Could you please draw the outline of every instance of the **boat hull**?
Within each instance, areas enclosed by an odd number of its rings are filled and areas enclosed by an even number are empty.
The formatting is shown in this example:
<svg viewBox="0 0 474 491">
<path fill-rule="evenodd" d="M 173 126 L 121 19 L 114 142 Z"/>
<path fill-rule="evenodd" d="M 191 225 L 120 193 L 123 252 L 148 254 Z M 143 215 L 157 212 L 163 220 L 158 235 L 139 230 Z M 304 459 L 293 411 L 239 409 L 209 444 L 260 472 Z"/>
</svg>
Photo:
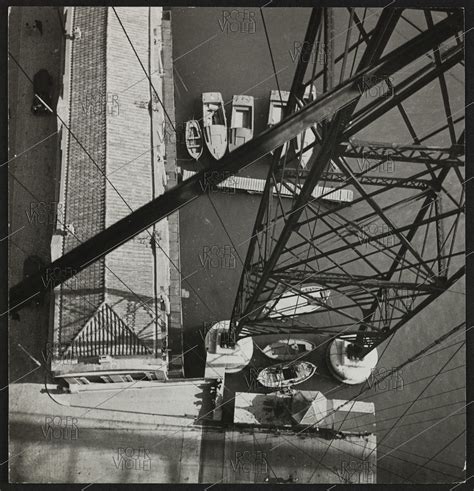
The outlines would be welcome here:
<svg viewBox="0 0 474 491">
<path fill-rule="evenodd" d="M 284 91 L 273 90 L 270 92 L 269 109 L 269 113 L 268 117 L 267 126 L 270 127 L 275 125 L 279 123 L 282 119 L 284 109 L 288 103 L 289 97 L 289 91 Z"/>
<path fill-rule="evenodd" d="M 240 146 L 246 143 L 253 138 L 254 126 L 254 99 L 252 96 L 240 95 L 236 95 L 233 97 L 231 121 L 231 127 L 229 133 L 229 151 L 233 151 Z"/>
<path fill-rule="evenodd" d="M 304 361 L 291 364 L 281 364 L 266 368 L 261 371 L 257 378 L 258 382 L 262 385 L 269 388 L 279 389 L 300 384 L 312 377 L 316 371 L 316 366 L 309 362 Z M 291 372 L 289 376 L 287 372 Z"/>
<path fill-rule="evenodd" d="M 268 357 L 272 359 L 286 361 L 292 360 L 305 354 L 313 350 L 314 348 L 314 344 L 308 341 L 297 339 L 282 339 L 268 345 L 263 349 L 263 353 Z"/>
<path fill-rule="evenodd" d="M 281 122 L 285 108 L 288 103 L 290 93 L 288 91 L 284 91 L 272 90 L 270 93 L 269 109 L 267 125 L 269 128 Z M 298 152 L 301 146 L 301 135 L 298 135 L 294 141 L 295 146 L 295 151 Z M 281 157 L 285 156 L 285 155 L 289 148 L 289 143 L 287 142 L 282 146 Z M 271 151 L 272 156 L 275 151 Z"/>
<path fill-rule="evenodd" d="M 197 160 L 201 157 L 203 150 L 203 136 L 198 121 L 194 120 L 186 122 L 185 135 L 186 147 L 189 154 L 193 159 Z"/>
<path fill-rule="evenodd" d="M 207 148 L 211 154 L 216 160 L 220 160 L 225 154 L 227 149 L 227 128 L 224 126 L 212 125 L 204 128 L 204 136 Z"/>
<path fill-rule="evenodd" d="M 229 136 L 229 153 L 249 141 L 253 138 L 253 132 L 245 128 L 231 128 Z"/>
<path fill-rule="evenodd" d="M 227 123 L 222 96 L 219 92 L 202 93 L 203 111 L 203 116 L 204 140 L 211 155 L 217 160 L 221 159 L 225 155 L 227 148 Z"/>
</svg>

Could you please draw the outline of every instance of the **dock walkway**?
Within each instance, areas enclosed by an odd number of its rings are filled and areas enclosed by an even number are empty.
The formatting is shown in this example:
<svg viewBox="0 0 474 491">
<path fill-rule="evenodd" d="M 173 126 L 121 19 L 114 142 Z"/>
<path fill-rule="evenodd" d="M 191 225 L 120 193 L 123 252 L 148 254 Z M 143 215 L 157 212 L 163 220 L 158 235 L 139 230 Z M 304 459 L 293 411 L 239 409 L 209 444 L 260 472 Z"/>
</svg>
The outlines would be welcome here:
<svg viewBox="0 0 474 491">
<path fill-rule="evenodd" d="M 244 191 L 250 193 L 263 193 L 265 186 L 265 180 L 256 178 L 236 176 L 230 176 L 217 185 L 218 188 L 223 188 Z M 329 201 L 342 202 L 349 202 L 353 201 L 353 193 L 351 190 L 343 189 L 337 189 L 329 187 L 320 186 L 316 186 L 311 195 L 315 198 L 322 198 Z M 285 197 L 291 197 L 295 194 L 284 185 L 280 184 L 280 193 Z M 183 181 L 198 173 L 194 171 L 184 170 L 183 173 Z M 294 184 L 289 182 L 285 184 L 290 187 L 294 187 Z M 272 193 L 276 194 L 275 188 Z"/>
</svg>

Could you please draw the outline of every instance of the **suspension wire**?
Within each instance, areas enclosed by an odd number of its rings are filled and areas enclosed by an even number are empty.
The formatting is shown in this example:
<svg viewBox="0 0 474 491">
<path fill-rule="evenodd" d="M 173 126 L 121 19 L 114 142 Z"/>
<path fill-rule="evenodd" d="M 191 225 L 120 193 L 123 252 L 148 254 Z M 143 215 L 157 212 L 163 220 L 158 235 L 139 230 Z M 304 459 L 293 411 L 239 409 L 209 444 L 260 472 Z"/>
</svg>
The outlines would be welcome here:
<svg viewBox="0 0 474 491">
<path fill-rule="evenodd" d="M 437 452 L 431 457 L 423 464 L 422 463 L 421 468 L 428 468 L 426 467 L 431 461 L 436 462 L 435 459 L 440 454 L 451 445 L 458 439 L 466 432 L 466 428 L 448 442 Z M 416 471 L 409 475 L 407 479 L 411 479 L 413 475 L 414 475 Z"/>
<path fill-rule="evenodd" d="M 267 44 L 270 54 L 273 71 L 279 93 L 280 101 L 283 102 L 282 100 L 281 91 L 277 75 L 277 72 L 274 59 L 273 53 L 270 42 L 269 38 L 266 24 L 265 19 L 263 12 L 263 8 L 260 7 L 260 12 L 265 35 Z"/>
<path fill-rule="evenodd" d="M 397 449 L 386 444 L 382 445 L 390 450 L 394 450 L 398 452 L 401 452 L 416 456 L 417 457 L 425 459 L 427 456 L 421 456 L 415 453 L 403 450 Z M 388 457 L 402 461 L 413 465 L 419 467 L 424 467 L 422 464 L 417 463 L 412 460 L 408 460 L 389 454 Z M 411 476 L 407 477 L 402 476 L 388 469 L 378 465 L 377 462 L 377 468 L 395 475 L 401 478 L 408 483 Z M 460 476 L 446 472 L 436 469 L 426 467 L 429 470 L 454 478 L 458 478 Z M 453 467 L 459 470 L 459 467 L 453 465 L 445 462 L 439 461 L 434 461 L 434 462 L 442 464 Z M 351 444 L 355 446 L 361 447 L 365 448 L 365 446 L 352 440 Z M 380 446 L 377 442 L 377 448 Z M 424 422 L 431 421 L 429 420 L 425 420 Z"/>
<path fill-rule="evenodd" d="M 97 163 L 67 124 L 63 120 L 58 114 L 46 105 L 51 111 L 60 121 L 63 124 L 91 161 L 115 191 L 131 212 L 133 210 L 123 196 L 113 184 L 107 176 L 105 172 L 101 170 Z M 186 283 L 196 295 L 204 306 L 212 313 L 214 314 L 213 310 L 203 300 L 189 281 L 185 279 Z M 33 84 L 33 82 L 20 64 L 9 50 L 9 54 L 27 79 Z M 131 293 L 142 302 L 139 296 L 135 292 L 110 270 L 110 269 L 104 262 L 104 266 L 123 284 L 124 284 Z M 155 241 L 155 245 L 157 245 L 170 262 L 177 270 L 181 275 L 181 272 L 171 259 L 166 253 L 158 242 Z M 148 229 L 146 231 L 153 241 L 153 237 Z M 77 236 L 73 234 L 78 241 L 82 244 L 83 242 L 79 240 Z M 152 308 L 146 305 L 146 310 L 150 309 Z M 153 312 L 151 317 L 154 317 Z"/>
<path fill-rule="evenodd" d="M 454 358 L 464 345 L 464 342 L 455 350 L 444 364 L 439 369 L 430 381 L 426 385 L 411 404 L 403 412 L 397 419 L 392 426 L 388 432 L 384 436 L 381 441 L 382 442 L 387 439 L 394 429 L 403 419 L 408 412 L 419 399 L 437 378 L 438 376 L 451 361 Z"/>
<path fill-rule="evenodd" d="M 418 414 L 420 414 L 447 407 L 457 404 L 464 404 L 466 403 L 465 399 L 460 400 L 436 406 L 431 406 L 426 409 L 422 409 L 418 411 L 408 414 L 408 416 L 412 416 Z M 392 416 L 394 417 L 389 417 L 377 420 L 377 424 L 382 423 L 393 420 L 399 418 L 398 416 Z M 364 423 L 363 423 L 356 426 L 352 426 L 345 431 L 357 430 L 359 428 L 364 427 Z M 416 424 L 417 422 L 421 422 L 424 420 L 418 420 L 407 424 Z M 380 430 L 378 427 L 376 431 L 382 432 L 387 430 Z M 412 401 L 407 401 L 407 403 L 414 402 L 418 401 L 416 399 Z M 357 418 L 359 416 L 355 416 L 355 418 L 348 418 L 348 420 Z M 381 442 L 384 440 L 382 438 Z"/>
<path fill-rule="evenodd" d="M 454 389 L 451 389 L 432 394 L 424 397 L 419 398 L 419 400 L 423 400 L 441 396 L 458 390 L 465 389 L 465 385 Z M 411 402 L 413 400 L 409 400 L 398 404 L 383 407 L 383 409 L 378 409 L 377 414 L 397 407 L 403 406 Z M 361 418 L 365 417 L 362 413 L 361 415 L 357 415 L 347 418 L 346 422 L 347 421 L 352 421 Z M 379 392 L 378 390 L 377 393 L 383 393 L 387 394 L 390 389 L 384 390 L 382 388 Z M 395 419 L 393 418 L 386 418 L 377 422 L 386 421 L 390 419 Z M 392 390 L 398 391 L 398 389 L 391 389 Z M 400 388 L 400 392 L 401 390 L 404 388 Z"/>
<path fill-rule="evenodd" d="M 143 306 L 147 311 L 149 308 L 138 295 L 115 273 L 104 263 L 104 267 L 122 284 L 138 299 L 140 303 L 139 307 Z M 15 176 L 9 171 L 10 174 L 21 187 L 26 191 L 37 201 L 39 201 L 37 197 Z M 79 238 L 73 231 L 69 231 L 80 244 L 84 243 Z M 64 224 L 57 216 L 57 221 L 66 228 L 65 222 Z"/>
<path fill-rule="evenodd" d="M 396 367 L 395 370 L 399 370 L 405 366 L 410 364 L 422 358 L 423 355 L 428 356 L 431 354 L 426 355 L 424 354 L 433 347 L 439 344 L 453 334 L 461 329 L 465 322 L 462 322 L 446 333 L 440 336 L 428 345 L 423 348 Z M 354 396 L 325 415 L 323 419 L 337 412 L 341 408 L 352 402 L 356 402 L 356 399 L 369 390 L 370 390 L 370 387 L 362 387 L 359 393 Z M 305 430 L 315 426 L 321 421 L 321 419 L 309 425 L 308 425 L 301 431 L 305 431 Z M 389 374 L 382 376 L 378 381 L 382 381 L 390 376 L 390 372 Z M 463 364 L 455 368 L 458 368 L 464 366 Z"/>
</svg>

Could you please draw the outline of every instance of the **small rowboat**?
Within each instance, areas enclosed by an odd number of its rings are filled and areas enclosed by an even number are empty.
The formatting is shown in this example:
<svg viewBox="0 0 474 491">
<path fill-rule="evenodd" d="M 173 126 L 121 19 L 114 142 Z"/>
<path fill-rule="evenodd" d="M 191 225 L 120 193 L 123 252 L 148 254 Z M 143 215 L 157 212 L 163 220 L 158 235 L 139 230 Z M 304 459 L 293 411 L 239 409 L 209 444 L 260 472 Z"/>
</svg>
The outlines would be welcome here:
<svg viewBox="0 0 474 491">
<path fill-rule="evenodd" d="M 300 339 L 282 339 L 268 345 L 262 350 L 265 355 L 270 358 L 285 361 L 292 360 L 309 352 L 314 349 L 314 345 L 310 342 Z"/>
<path fill-rule="evenodd" d="M 202 94 L 203 110 L 203 127 L 204 139 L 209 150 L 212 156 L 217 160 L 221 159 L 225 154 L 227 147 L 227 123 L 222 96 L 220 92 L 208 92 Z"/>
<path fill-rule="evenodd" d="M 186 147 L 189 154 L 193 159 L 197 160 L 201 157 L 203 150 L 203 138 L 201 130 L 198 121 L 194 120 L 186 121 L 185 134 Z"/>
<path fill-rule="evenodd" d="M 231 127 L 229 133 L 229 151 L 231 151 L 252 139 L 254 128 L 254 99 L 252 96 L 240 95 L 234 95 L 232 104 Z"/>
<path fill-rule="evenodd" d="M 310 362 L 302 361 L 299 362 L 275 365 L 264 369 L 258 375 L 257 379 L 259 383 L 266 387 L 279 389 L 299 384 L 309 379 L 316 371 L 316 366 Z"/>
</svg>

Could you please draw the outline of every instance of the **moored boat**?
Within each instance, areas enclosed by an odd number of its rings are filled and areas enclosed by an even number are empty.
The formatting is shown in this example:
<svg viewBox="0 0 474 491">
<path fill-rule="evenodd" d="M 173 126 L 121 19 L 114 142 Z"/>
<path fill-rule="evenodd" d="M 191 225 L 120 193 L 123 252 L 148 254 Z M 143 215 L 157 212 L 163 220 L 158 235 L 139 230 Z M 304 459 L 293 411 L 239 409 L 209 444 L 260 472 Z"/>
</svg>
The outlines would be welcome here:
<svg viewBox="0 0 474 491">
<path fill-rule="evenodd" d="M 314 143 L 315 137 L 312 128 L 307 128 L 301 136 L 300 141 L 302 141 L 302 146 L 301 150 L 303 150 L 310 145 Z M 316 100 L 317 97 L 315 85 L 311 84 L 306 87 L 303 97 L 303 102 L 305 105 L 310 103 Z M 314 151 L 314 146 L 312 148 L 302 153 L 300 157 L 300 167 L 305 168 L 308 162 Z"/>
<path fill-rule="evenodd" d="M 279 389 L 299 384 L 309 379 L 316 371 L 316 366 L 310 362 L 303 361 L 297 362 L 276 365 L 263 369 L 259 374 L 257 378 L 259 383 L 266 387 Z"/>
<path fill-rule="evenodd" d="M 201 157 L 203 150 L 203 138 L 201 130 L 198 121 L 194 120 L 186 121 L 185 133 L 185 137 L 186 147 L 190 156 L 197 161 Z"/>
<path fill-rule="evenodd" d="M 303 96 L 303 100 L 305 104 L 315 101 L 317 97 L 317 93 L 316 88 L 313 84 L 310 84 L 306 86 L 305 91 Z"/>
<path fill-rule="evenodd" d="M 252 139 L 254 128 L 254 99 L 252 96 L 240 95 L 234 95 L 232 105 L 231 125 L 229 133 L 229 151 L 231 151 Z"/>
<path fill-rule="evenodd" d="M 306 340 L 289 338 L 291 339 L 282 339 L 268 345 L 262 350 L 265 355 L 270 358 L 285 361 L 292 360 L 309 352 L 314 349 L 314 344 Z"/>
<path fill-rule="evenodd" d="M 279 123 L 283 118 L 284 110 L 288 103 L 290 93 L 286 91 L 271 90 L 270 94 L 269 105 L 269 111 L 267 125 L 269 128 Z M 283 145 L 281 153 L 281 157 L 285 156 L 288 146 L 288 142 Z M 298 153 L 300 146 L 300 142 L 301 136 L 296 137 L 296 150 Z M 273 150 L 271 153 L 273 154 Z"/>
<path fill-rule="evenodd" d="M 267 125 L 269 128 L 277 124 L 282 120 L 283 116 L 283 112 L 288 102 L 289 98 L 289 92 L 285 91 L 271 90 L 270 94 L 269 105 L 269 111 Z"/>
<path fill-rule="evenodd" d="M 212 156 L 217 160 L 221 159 L 225 154 L 227 147 L 227 123 L 222 95 L 218 92 L 207 92 L 202 94 L 203 110 L 203 127 L 204 139 L 209 150 Z"/>
</svg>

